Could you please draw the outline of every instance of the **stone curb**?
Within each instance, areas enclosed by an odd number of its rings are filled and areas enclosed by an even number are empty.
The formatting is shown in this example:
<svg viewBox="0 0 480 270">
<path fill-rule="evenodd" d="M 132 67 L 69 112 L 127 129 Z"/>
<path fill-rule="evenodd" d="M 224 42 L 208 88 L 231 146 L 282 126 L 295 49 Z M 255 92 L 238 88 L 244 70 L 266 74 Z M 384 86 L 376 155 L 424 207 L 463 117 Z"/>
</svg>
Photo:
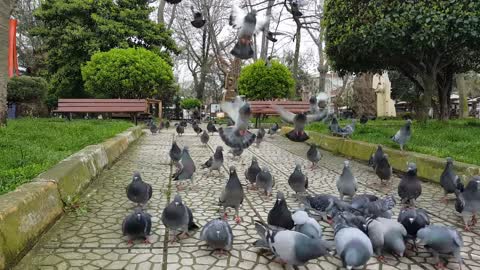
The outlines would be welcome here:
<svg viewBox="0 0 480 270">
<path fill-rule="evenodd" d="M 395 171 L 406 172 L 407 166 L 407 162 L 415 162 L 417 166 L 417 175 L 432 182 L 439 183 L 440 177 L 445 167 L 445 159 L 419 153 L 405 151 L 403 152 L 383 146 L 384 152 L 388 154 L 390 163 Z M 368 161 L 371 156 L 377 148 L 376 144 L 330 136 L 311 131 L 307 131 L 310 138 L 306 143 L 318 145 L 321 148 L 336 154 L 339 154 L 359 160 Z M 455 171 L 464 181 L 468 181 L 473 176 L 480 175 L 480 166 L 458 162 L 454 162 Z M 290 127 L 282 127 L 281 132 L 283 135 L 293 129 Z"/>
<path fill-rule="evenodd" d="M 79 195 L 100 172 L 105 168 L 112 165 L 116 160 L 128 147 L 132 143 L 142 135 L 141 125 L 131 128 L 100 144 L 88 146 L 63 160 L 48 170 L 42 173 L 30 182 L 19 186 L 16 190 L 0 196 L 0 270 L 11 266 L 27 251 L 35 244 L 40 235 L 62 215 L 64 203 Z"/>
</svg>

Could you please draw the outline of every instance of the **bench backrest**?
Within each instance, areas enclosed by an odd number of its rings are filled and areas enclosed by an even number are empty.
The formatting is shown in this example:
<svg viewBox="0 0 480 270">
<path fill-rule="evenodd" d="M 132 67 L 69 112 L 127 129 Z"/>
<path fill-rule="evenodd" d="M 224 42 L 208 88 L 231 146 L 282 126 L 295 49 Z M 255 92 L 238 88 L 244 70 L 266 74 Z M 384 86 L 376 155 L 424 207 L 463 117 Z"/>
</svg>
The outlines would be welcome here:
<svg viewBox="0 0 480 270">
<path fill-rule="evenodd" d="M 58 104 L 58 108 L 54 112 L 111 112 L 113 113 L 128 112 L 134 113 L 135 112 L 139 113 L 148 111 L 146 99 L 59 99 Z"/>
<path fill-rule="evenodd" d="M 300 113 L 309 111 L 309 102 L 305 101 L 249 101 L 251 109 L 253 115 L 265 114 L 272 115 L 278 115 L 278 113 L 272 105 L 277 105 L 288 111 L 295 113 Z"/>
</svg>

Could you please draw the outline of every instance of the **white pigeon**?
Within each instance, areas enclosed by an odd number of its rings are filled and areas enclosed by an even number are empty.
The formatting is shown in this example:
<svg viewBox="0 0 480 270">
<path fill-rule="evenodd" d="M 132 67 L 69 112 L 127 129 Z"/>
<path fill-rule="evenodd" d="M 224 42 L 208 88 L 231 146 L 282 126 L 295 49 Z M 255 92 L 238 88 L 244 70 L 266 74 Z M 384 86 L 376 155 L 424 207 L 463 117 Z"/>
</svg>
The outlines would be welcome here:
<svg viewBox="0 0 480 270">
<path fill-rule="evenodd" d="M 230 23 L 234 28 L 238 29 L 238 41 L 234 47 L 231 52 L 235 57 L 246 60 L 252 58 L 254 53 L 252 46 L 252 39 L 253 35 L 263 30 L 264 27 L 268 20 L 265 16 L 256 14 L 258 13 L 254 10 L 248 13 L 237 6 L 234 5 L 230 17 Z"/>
</svg>

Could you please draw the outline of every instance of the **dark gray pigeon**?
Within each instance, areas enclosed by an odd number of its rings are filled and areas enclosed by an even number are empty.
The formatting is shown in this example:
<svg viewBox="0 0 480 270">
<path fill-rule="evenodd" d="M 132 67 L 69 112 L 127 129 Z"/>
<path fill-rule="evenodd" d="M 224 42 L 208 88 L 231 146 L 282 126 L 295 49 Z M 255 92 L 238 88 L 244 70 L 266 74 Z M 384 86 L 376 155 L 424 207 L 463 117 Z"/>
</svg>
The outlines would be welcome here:
<svg viewBox="0 0 480 270">
<path fill-rule="evenodd" d="M 376 175 L 380 178 L 381 184 L 386 184 L 390 179 L 392 175 L 392 167 L 389 162 L 388 160 L 388 156 L 389 155 L 385 154 L 377 161 L 377 165 L 375 167 L 375 171 Z"/>
<path fill-rule="evenodd" d="M 333 115 L 332 118 L 331 122 L 329 126 L 329 129 L 332 134 L 337 134 L 340 128 L 339 125 L 338 121 L 335 115 Z"/>
<path fill-rule="evenodd" d="M 278 123 L 274 123 L 272 127 L 270 127 L 269 131 L 268 129 L 268 133 L 271 137 L 272 136 L 279 130 L 279 126 Z"/>
<path fill-rule="evenodd" d="M 421 229 L 429 225 L 430 225 L 430 219 L 425 209 L 419 208 L 406 208 L 402 209 L 398 217 L 397 221 L 401 223 L 405 228 L 407 232 L 407 239 L 413 240 L 413 246 L 416 250 L 416 244 L 417 232 Z"/>
<path fill-rule="evenodd" d="M 242 148 L 232 148 L 229 150 L 229 154 L 230 153 L 232 154 L 234 158 L 240 158 L 241 154 L 242 156 L 243 150 Z"/>
<path fill-rule="evenodd" d="M 167 3 L 175 5 L 181 2 L 183 0 L 165 0 Z"/>
<path fill-rule="evenodd" d="M 312 114 L 316 114 L 320 112 L 320 109 L 317 102 L 317 98 L 315 96 L 311 96 L 309 100 L 309 113 Z"/>
<path fill-rule="evenodd" d="M 261 142 L 262 142 L 264 137 L 266 133 L 266 131 L 262 128 L 260 128 L 257 133 L 255 143 L 256 141 L 256 146 L 259 147 Z"/>
<path fill-rule="evenodd" d="M 205 25 L 206 21 L 203 17 L 202 13 L 194 10 L 193 6 L 191 6 L 191 8 L 193 15 L 193 21 L 191 21 L 192 26 L 193 26 L 196 28 L 201 28 Z"/>
<path fill-rule="evenodd" d="M 174 164 L 178 167 L 179 164 L 178 163 L 180 160 L 182 155 L 182 151 L 176 142 L 175 140 L 172 144 L 172 146 L 169 152 L 169 155 L 173 164 Z"/>
<path fill-rule="evenodd" d="M 210 134 L 211 132 L 212 136 L 214 132 L 218 132 L 217 128 L 215 126 L 212 121 L 209 121 L 207 125 L 207 129 Z"/>
<path fill-rule="evenodd" d="M 151 219 L 151 215 L 142 211 L 142 209 L 138 208 L 133 213 L 128 215 L 123 221 L 122 226 L 122 230 L 123 236 L 127 236 L 129 244 L 133 244 L 133 241 L 140 238 L 144 240 L 144 243 L 149 243 L 148 236 L 150 236 L 152 223 Z"/>
<path fill-rule="evenodd" d="M 196 122 L 195 121 L 193 125 L 192 123 L 192 127 L 197 136 L 202 133 L 203 130 L 200 128 Z"/>
<path fill-rule="evenodd" d="M 126 190 L 127 196 L 129 200 L 140 205 L 144 205 L 151 199 L 152 195 L 152 188 L 150 184 L 143 182 L 143 181 L 139 172 L 134 172 L 133 176 L 132 181 L 126 188 Z"/>
<path fill-rule="evenodd" d="M 283 193 L 279 191 L 277 194 L 277 198 L 275 203 L 273 207 L 270 211 L 268 215 L 267 221 L 268 225 L 279 227 L 284 229 L 291 230 L 294 226 L 294 222 L 292 219 L 292 215 L 288 207 Z"/>
<path fill-rule="evenodd" d="M 326 117 L 328 111 L 324 110 L 317 114 L 312 114 L 308 115 L 304 113 L 295 114 L 291 112 L 285 110 L 279 106 L 273 106 L 280 115 L 283 121 L 294 125 L 294 129 L 286 134 L 287 138 L 292 141 L 299 142 L 303 142 L 309 139 L 309 136 L 305 133 L 304 129 L 306 124 L 311 123 L 309 122 L 319 121 Z"/>
<path fill-rule="evenodd" d="M 314 196 L 306 196 L 304 201 L 304 205 L 308 208 L 314 209 L 318 212 L 322 219 L 330 224 L 332 223 L 332 219 L 335 214 L 339 212 L 347 210 L 348 206 L 341 204 L 337 204 L 340 200 L 336 197 L 332 195 L 328 194 L 319 194 Z"/>
<path fill-rule="evenodd" d="M 355 130 L 356 119 L 352 119 L 350 124 L 346 125 L 344 128 L 340 128 L 339 126 L 337 133 L 334 134 L 340 136 L 344 138 L 347 137 L 351 137 L 351 136 Z"/>
<path fill-rule="evenodd" d="M 417 198 L 421 195 L 422 191 L 421 181 L 417 177 L 417 169 L 415 163 L 408 163 L 407 173 L 403 175 L 399 184 L 398 189 L 398 194 L 403 204 L 408 204 L 411 206 L 415 206 Z"/>
<path fill-rule="evenodd" d="M 440 177 L 440 183 L 444 191 L 445 196 L 441 199 L 446 203 L 447 203 L 447 195 L 450 194 L 454 193 L 458 189 L 463 189 L 463 184 L 460 178 L 455 174 L 453 166 L 453 159 L 449 157 L 448 156 L 446 160 L 446 164 L 445 168 Z"/>
<path fill-rule="evenodd" d="M 238 40 L 231 52 L 231 54 L 237 58 L 244 60 L 249 59 L 253 57 L 254 53 L 252 46 L 252 39 L 255 33 L 260 32 L 264 27 L 267 22 L 267 18 L 264 16 L 258 16 L 256 11 L 254 10 L 248 13 L 236 6 L 233 6 L 232 11 L 230 17 L 230 24 L 236 29 L 238 29 Z"/>
<path fill-rule="evenodd" d="M 360 118 L 360 123 L 363 125 L 367 123 L 368 121 L 368 117 L 366 115 L 362 115 Z"/>
<path fill-rule="evenodd" d="M 306 211 L 301 210 L 300 210 L 293 212 L 295 213 L 291 216 L 294 222 L 295 228 L 294 230 L 312 238 L 321 238 L 322 236 L 322 228 L 318 222 L 313 218 L 309 217 L 309 216 Z"/>
<path fill-rule="evenodd" d="M 223 191 L 219 199 L 219 205 L 223 206 L 224 214 L 224 218 L 229 218 L 226 211 L 227 207 L 235 208 L 235 220 L 237 224 L 241 222 L 241 219 L 239 215 L 239 210 L 240 206 L 243 202 L 244 197 L 244 193 L 243 188 L 238 177 L 235 167 L 231 165 L 229 173 L 229 178 Z"/>
<path fill-rule="evenodd" d="M 379 200 L 379 197 L 375 196 L 377 195 L 369 194 L 362 194 L 358 195 L 355 195 L 352 199 L 351 203 L 351 207 L 362 212 L 365 207 L 366 204 Z"/>
<path fill-rule="evenodd" d="M 395 142 L 400 145 L 401 152 L 402 150 L 403 152 L 404 145 L 410 140 L 411 136 L 411 124 L 412 122 L 409 118 L 406 123 L 391 139 Z"/>
<path fill-rule="evenodd" d="M 221 169 L 223 166 L 224 161 L 223 152 L 223 147 L 221 146 L 217 146 L 216 150 L 213 156 L 208 160 L 200 167 L 204 168 L 208 168 L 211 173 L 214 170 L 219 171 L 217 172 L 221 173 Z"/>
<path fill-rule="evenodd" d="M 193 222 L 193 215 L 190 209 L 185 205 L 183 203 L 180 195 L 176 194 L 173 201 L 168 204 L 163 211 L 161 219 L 163 224 L 169 229 L 173 236 L 172 242 L 175 242 L 177 238 L 177 231 L 182 233 L 179 237 L 180 239 L 188 237 L 189 231 L 194 230 L 200 228 Z"/>
<path fill-rule="evenodd" d="M 247 169 L 245 172 L 245 177 L 249 182 L 250 184 L 249 189 L 256 189 L 255 185 L 256 181 L 256 177 L 261 170 L 260 165 L 259 167 L 257 159 L 254 155 L 252 158 L 251 164 Z"/>
<path fill-rule="evenodd" d="M 209 136 L 207 132 L 207 131 L 204 130 L 201 136 L 200 137 L 201 142 L 203 145 L 207 145 L 207 144 L 209 140 Z"/>
<path fill-rule="evenodd" d="M 373 248 L 378 257 L 379 262 L 384 260 L 383 252 L 386 250 L 391 251 L 402 258 L 406 249 L 404 239 L 407 235 L 406 229 L 398 222 L 394 220 L 379 217 L 375 219 L 369 218 L 367 220 L 367 227 L 368 235 L 372 243 Z"/>
<path fill-rule="evenodd" d="M 173 176 L 173 181 L 177 181 L 187 180 L 190 179 L 193 185 L 194 178 L 193 180 L 193 175 L 196 170 L 195 164 L 189 154 L 188 146 L 185 146 L 182 152 L 181 158 L 179 163 L 179 167 L 177 171 Z M 180 189 L 178 183 L 178 182 L 177 183 L 177 188 Z"/>
<path fill-rule="evenodd" d="M 352 202 L 352 208 L 359 210 L 364 217 L 370 217 L 374 219 L 378 217 L 388 218 L 392 218 L 392 209 L 395 207 L 396 203 L 395 199 L 393 195 L 388 195 L 384 197 L 384 198 L 367 202 L 363 205 L 359 207 L 357 205 L 353 206 L 353 199 Z"/>
<path fill-rule="evenodd" d="M 235 124 L 234 126 L 224 128 L 219 128 L 219 134 L 221 138 L 224 143 L 232 148 L 243 149 L 247 148 L 255 141 L 256 135 L 252 133 L 248 130 L 249 121 L 251 114 L 251 109 L 249 103 L 243 101 L 241 97 L 237 96 L 233 102 L 226 102 L 222 103 L 222 107 L 223 111 L 227 113 L 229 117 L 230 117 L 234 120 Z"/>
<path fill-rule="evenodd" d="M 378 162 L 384 155 L 383 149 L 381 145 L 378 145 L 377 149 L 373 155 L 370 158 L 368 162 L 368 165 L 374 168 L 376 167 Z"/>
<path fill-rule="evenodd" d="M 167 119 L 165 123 L 165 128 L 168 129 L 169 129 L 170 125 L 170 123 Z"/>
<path fill-rule="evenodd" d="M 227 222 L 219 218 L 218 219 L 214 219 L 208 222 L 202 229 L 200 235 L 200 239 L 206 242 L 210 247 L 216 251 L 218 251 L 221 255 L 231 250 L 232 249 L 233 239 L 234 238 L 232 230 L 228 222 Z"/>
<path fill-rule="evenodd" d="M 152 121 L 150 125 L 150 130 L 152 134 L 156 134 L 158 130 L 158 128 L 153 121 Z"/>
<path fill-rule="evenodd" d="M 262 168 L 261 172 L 258 173 L 256 177 L 256 186 L 259 190 L 263 190 L 266 196 L 271 196 L 272 194 L 272 189 L 275 183 L 272 175 L 270 172 L 269 168 L 265 166 L 265 167 Z"/>
<path fill-rule="evenodd" d="M 301 169 L 301 164 L 297 162 L 295 169 L 289 177 L 288 182 L 289 186 L 294 190 L 296 194 L 301 193 L 305 193 L 308 188 L 308 179 L 306 175 L 304 175 Z"/>
<path fill-rule="evenodd" d="M 184 127 L 182 125 L 178 124 L 177 126 L 176 124 L 176 131 L 178 135 L 178 136 L 182 136 L 184 132 Z"/>
<path fill-rule="evenodd" d="M 461 255 L 461 249 L 463 246 L 463 241 L 462 237 L 460 233 L 454 229 L 441 225 L 430 225 L 426 227 L 419 230 L 417 234 L 417 238 L 420 245 L 424 245 L 427 250 L 431 252 L 435 260 L 438 269 L 442 269 L 445 267 L 440 260 L 440 254 L 451 254 L 456 258 L 461 270 L 463 262 Z"/>
<path fill-rule="evenodd" d="M 307 152 L 307 158 L 311 163 L 312 161 L 312 165 L 311 167 L 312 169 L 317 166 L 321 158 L 321 154 L 318 150 L 316 146 L 312 144 Z"/>
<path fill-rule="evenodd" d="M 476 225 L 477 221 L 476 215 L 480 210 L 480 188 L 479 190 L 480 182 L 480 176 L 474 176 L 468 183 L 463 191 L 458 190 L 455 192 L 456 198 L 455 208 L 457 212 L 461 213 L 463 221 L 465 226 L 465 230 L 470 231 L 470 226 Z M 471 216 L 471 220 L 469 221 L 470 216 Z"/>
<path fill-rule="evenodd" d="M 339 192 L 340 196 L 340 200 L 342 200 L 345 195 L 352 197 L 354 196 L 357 190 L 357 181 L 355 177 L 353 175 L 350 169 L 349 162 L 347 159 L 345 162 L 344 160 L 344 167 L 342 173 L 339 177 L 336 183 L 337 189 Z"/>
</svg>

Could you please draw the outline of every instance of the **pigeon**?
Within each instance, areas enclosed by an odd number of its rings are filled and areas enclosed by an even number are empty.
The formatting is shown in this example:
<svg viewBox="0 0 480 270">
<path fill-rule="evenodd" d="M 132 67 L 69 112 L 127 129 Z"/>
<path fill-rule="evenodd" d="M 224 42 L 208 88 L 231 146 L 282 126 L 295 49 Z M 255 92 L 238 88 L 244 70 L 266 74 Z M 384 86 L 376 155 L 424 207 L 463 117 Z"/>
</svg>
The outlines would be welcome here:
<svg viewBox="0 0 480 270">
<path fill-rule="evenodd" d="M 259 16 L 255 10 L 248 13 L 236 6 L 233 6 L 232 11 L 230 18 L 230 23 L 234 28 L 238 29 L 238 40 L 231 52 L 232 55 L 240 59 L 244 60 L 252 58 L 254 56 L 254 52 L 252 46 L 252 39 L 254 34 L 261 31 L 264 27 L 268 20 L 265 16 Z M 236 120 L 232 118 L 234 121 Z"/>
<path fill-rule="evenodd" d="M 320 111 L 317 101 L 317 98 L 315 96 L 311 96 L 309 100 L 309 109 L 310 107 L 309 113 L 312 114 L 318 114 Z"/>
<path fill-rule="evenodd" d="M 165 0 L 166 2 L 170 4 L 174 4 L 174 5 L 179 3 L 183 0 Z"/>
<path fill-rule="evenodd" d="M 175 140 L 172 144 L 172 146 L 169 152 L 169 155 L 173 164 L 175 164 L 177 167 L 179 162 L 182 155 L 182 150 L 181 150 Z"/>
<path fill-rule="evenodd" d="M 255 143 L 256 141 L 256 146 L 259 147 L 266 133 L 266 131 L 262 128 L 260 128 L 257 133 Z"/>
<path fill-rule="evenodd" d="M 212 134 L 213 136 L 213 133 L 218 132 L 217 128 L 215 126 L 212 121 L 209 121 L 207 125 L 207 128 L 208 132 Z"/>
<path fill-rule="evenodd" d="M 301 168 L 301 164 L 297 162 L 296 166 L 294 170 L 288 179 L 288 183 L 289 185 L 296 194 L 301 193 L 305 193 L 308 188 L 308 180 L 307 176 L 303 174 Z"/>
<path fill-rule="evenodd" d="M 470 180 L 463 191 L 455 190 L 456 198 L 455 208 L 457 212 L 461 213 L 464 222 L 465 230 L 470 231 L 470 226 L 476 225 L 477 221 L 476 215 L 480 210 L 480 188 L 479 190 L 480 182 L 480 176 L 476 176 Z M 471 223 L 468 219 L 471 214 Z"/>
<path fill-rule="evenodd" d="M 195 121 L 195 124 L 192 124 L 193 129 L 197 136 L 201 133 L 202 133 L 203 130 L 198 126 L 198 123 L 197 125 Z"/>
<path fill-rule="evenodd" d="M 185 128 L 186 128 L 188 124 L 186 120 L 181 120 L 179 124 L 181 126 Z"/>
<path fill-rule="evenodd" d="M 357 190 L 357 181 L 355 177 L 353 175 L 350 169 L 349 162 L 347 159 L 345 162 L 344 160 L 344 167 L 342 173 L 339 177 L 336 183 L 336 185 L 340 195 L 340 200 L 342 200 L 345 195 L 352 197 L 354 196 Z"/>
<path fill-rule="evenodd" d="M 257 233 L 261 239 L 256 242 L 261 242 L 271 250 L 275 256 L 276 260 L 284 264 L 290 265 L 297 269 L 297 266 L 301 266 L 305 264 L 309 261 L 329 254 L 330 251 L 333 250 L 333 243 L 325 240 L 316 238 L 314 239 L 296 231 L 284 230 L 272 230 L 268 228 L 268 226 L 256 220 L 255 226 Z"/>
<path fill-rule="evenodd" d="M 226 210 L 227 207 L 231 207 L 235 208 L 235 220 L 237 224 L 241 222 L 241 219 L 239 215 L 239 206 L 243 203 L 244 197 L 244 193 L 243 188 L 238 177 L 235 167 L 231 166 L 229 170 L 229 178 L 223 191 L 219 199 L 219 205 L 223 206 L 224 214 L 224 219 L 228 218 Z"/>
<path fill-rule="evenodd" d="M 367 227 L 368 235 L 372 243 L 373 248 L 378 257 L 379 261 L 384 261 L 383 251 L 388 250 L 393 252 L 401 257 L 403 257 L 405 250 L 405 244 L 404 239 L 407 235 L 406 230 L 401 223 L 391 219 L 383 218 L 380 217 L 375 219 L 369 218 L 367 220 Z"/>
<path fill-rule="evenodd" d="M 272 127 L 270 127 L 269 131 L 268 129 L 268 133 L 271 137 L 272 136 L 279 130 L 279 126 L 278 123 L 274 123 Z"/>
<path fill-rule="evenodd" d="M 395 207 L 396 203 L 395 199 L 393 195 L 388 195 L 384 198 L 366 202 L 362 205 L 354 204 L 353 198 L 351 207 L 357 210 L 365 217 L 370 217 L 374 219 L 378 217 L 388 218 L 392 218 L 392 209 Z M 359 201 L 355 201 L 356 204 Z"/>
<path fill-rule="evenodd" d="M 398 194 L 403 204 L 408 204 L 414 206 L 417 199 L 422 193 L 422 188 L 420 180 L 417 177 L 417 169 L 415 163 L 408 163 L 407 173 L 402 177 L 398 187 Z"/>
<path fill-rule="evenodd" d="M 338 121 L 335 115 L 333 115 L 331 122 L 329 126 L 329 129 L 332 134 L 336 134 L 338 133 L 340 128 L 339 125 Z"/>
<path fill-rule="evenodd" d="M 453 193 L 458 189 L 463 189 L 463 184 L 460 178 L 455 174 L 453 166 L 453 159 L 449 157 L 447 157 L 446 162 L 447 160 L 445 168 L 440 177 L 440 183 L 441 185 L 444 190 L 444 196 L 441 200 L 447 203 L 447 195 Z"/>
<path fill-rule="evenodd" d="M 352 197 L 351 206 L 352 208 L 357 210 L 359 211 L 363 211 L 363 210 L 368 203 L 373 202 L 379 200 L 379 197 L 375 196 L 377 195 L 369 194 L 361 194 L 359 195 L 354 195 L 356 196 Z"/>
<path fill-rule="evenodd" d="M 170 123 L 167 119 L 165 123 L 165 128 L 168 129 L 169 129 L 170 125 Z"/>
<path fill-rule="evenodd" d="M 196 28 L 201 28 L 205 25 L 206 21 L 203 17 L 202 13 L 197 11 L 197 12 L 195 11 L 193 5 L 191 8 L 193 15 L 193 21 L 191 21 L 192 26 L 194 26 Z"/>
<path fill-rule="evenodd" d="M 384 155 L 383 149 L 381 145 L 378 145 L 376 152 L 371 156 L 368 162 L 368 165 L 374 168 L 376 167 L 378 162 Z"/>
<path fill-rule="evenodd" d="M 317 166 L 321 158 L 321 154 L 318 150 L 316 146 L 312 144 L 307 152 L 307 158 L 311 163 L 312 161 L 312 165 L 311 167 L 312 169 Z"/>
<path fill-rule="evenodd" d="M 152 121 L 150 125 L 150 130 L 152 134 L 156 134 L 158 132 L 158 128 L 153 121 Z"/>
<path fill-rule="evenodd" d="M 175 181 L 179 181 L 186 180 L 190 179 L 193 185 L 193 175 L 196 170 L 195 164 L 190 156 L 188 146 L 185 146 L 182 152 L 181 158 L 179 164 L 179 168 L 175 174 L 173 176 L 173 180 Z M 178 183 L 177 185 L 177 189 L 180 189 Z"/>
<path fill-rule="evenodd" d="M 298 210 L 292 215 L 292 218 L 294 222 L 295 228 L 294 230 L 303 234 L 311 238 L 321 238 L 322 236 L 322 228 L 318 222 L 313 218 L 309 217 L 309 216 L 306 211 Z"/>
<path fill-rule="evenodd" d="M 337 197 L 329 194 L 319 194 L 314 196 L 307 196 L 303 202 L 306 207 L 316 210 L 319 214 L 322 219 L 331 224 L 334 216 L 341 212 L 350 210 L 350 206 L 349 204 L 339 200 Z"/>
<path fill-rule="evenodd" d="M 128 215 L 123 221 L 122 226 L 122 230 L 123 236 L 127 236 L 129 244 L 133 244 L 133 240 L 140 238 L 144 239 L 144 243 L 149 243 L 148 236 L 150 236 L 152 223 L 150 214 L 143 212 L 141 208 L 136 208 L 134 213 Z"/>
<path fill-rule="evenodd" d="M 405 228 L 407 232 L 407 238 L 413 240 L 413 247 L 416 248 L 416 243 L 415 243 L 417 236 L 417 232 L 421 229 L 429 225 L 430 225 L 430 219 L 428 214 L 425 209 L 419 208 L 406 208 L 402 209 L 398 217 L 397 221 L 401 223 Z"/>
<path fill-rule="evenodd" d="M 419 245 L 424 245 L 427 250 L 431 252 L 435 260 L 437 268 L 441 269 L 445 268 L 439 257 L 441 253 L 442 254 L 452 254 L 456 258 L 461 270 L 463 262 L 460 251 L 463 246 L 463 240 L 461 235 L 459 232 L 452 228 L 441 225 L 430 225 L 426 227 L 419 230 L 417 234 L 417 241 Z"/>
<path fill-rule="evenodd" d="M 274 43 L 278 41 L 276 37 L 275 39 L 275 33 L 274 33 L 270 31 L 268 31 L 266 37 L 269 40 Z"/>
<path fill-rule="evenodd" d="M 405 125 L 392 137 L 391 136 L 392 141 L 393 141 L 400 145 L 400 148 L 402 152 L 404 148 L 404 146 L 410 139 L 411 137 L 411 125 L 412 121 L 409 119 L 408 119 Z"/>
<path fill-rule="evenodd" d="M 385 154 L 377 161 L 377 164 L 375 168 L 375 172 L 378 177 L 380 178 L 381 184 L 386 184 L 387 181 L 391 179 L 392 173 L 392 167 L 389 162 L 388 160 L 388 156 L 389 155 Z"/>
<path fill-rule="evenodd" d="M 200 167 L 204 168 L 208 168 L 210 172 L 214 170 L 218 171 L 220 173 L 221 168 L 222 168 L 224 160 L 223 155 L 223 147 L 221 146 L 217 146 L 216 150 L 213 156 L 206 162 Z"/>
<path fill-rule="evenodd" d="M 291 13 L 295 19 L 295 17 L 300 17 L 304 14 L 299 10 L 299 6 L 298 3 L 294 1 L 290 1 L 291 3 Z"/>
<path fill-rule="evenodd" d="M 360 118 L 360 123 L 363 125 L 367 123 L 368 121 L 368 117 L 366 115 L 362 115 Z"/>
<path fill-rule="evenodd" d="M 223 128 L 219 128 L 219 133 L 222 140 L 225 144 L 233 148 L 239 148 L 243 149 L 247 148 L 255 141 L 256 135 L 247 130 L 251 111 L 249 103 L 243 101 L 238 95 L 233 102 L 226 102 L 222 103 L 222 108 L 235 122 L 235 126 Z"/>
<path fill-rule="evenodd" d="M 201 143 L 206 146 L 209 140 L 209 136 L 207 132 L 208 131 L 203 130 L 203 132 L 201 136 L 200 137 Z"/>
<path fill-rule="evenodd" d="M 355 129 L 356 119 L 352 119 L 350 124 L 346 125 L 345 128 L 341 128 L 339 127 L 338 131 L 334 134 L 337 135 L 338 135 L 344 138 L 347 137 L 351 137 Z"/>
<path fill-rule="evenodd" d="M 243 149 L 241 148 L 232 148 L 229 150 L 229 154 L 230 153 L 232 154 L 234 158 L 238 158 L 242 155 L 243 151 Z"/>
<path fill-rule="evenodd" d="M 222 218 L 218 218 L 210 221 L 202 228 L 200 235 L 200 239 L 206 242 L 212 248 L 216 251 L 218 250 L 219 254 L 223 254 L 225 250 L 228 251 L 232 249 L 233 239 L 234 238 L 232 230 L 228 222 L 221 219 Z"/>
<path fill-rule="evenodd" d="M 184 132 L 184 126 L 183 126 L 180 124 L 179 123 L 176 127 L 176 131 L 178 135 L 178 136 L 182 136 Z"/>
<path fill-rule="evenodd" d="M 126 191 L 128 199 L 133 202 L 139 204 L 145 204 L 151 199 L 152 195 L 152 188 L 150 184 L 143 182 L 143 181 L 139 172 L 134 172 L 132 182 L 126 187 Z"/>
<path fill-rule="evenodd" d="M 364 234 L 368 235 L 368 231 L 367 220 L 364 216 L 357 215 L 349 211 L 343 211 L 336 213 L 333 218 L 335 221 L 335 218 L 341 217 L 341 218 L 345 224 L 349 227 L 353 227 L 358 229 L 364 233 Z M 337 202 L 341 202 L 343 201 L 339 201 Z"/>
<path fill-rule="evenodd" d="M 273 207 L 269 212 L 267 220 L 268 224 L 273 226 L 285 229 L 290 230 L 294 227 L 294 222 L 292 218 L 292 215 L 288 207 L 283 193 L 279 191 L 277 194 L 277 198 L 275 203 Z"/>
<path fill-rule="evenodd" d="M 256 177 L 261 170 L 260 165 L 259 167 L 257 159 L 254 155 L 252 158 L 251 164 L 247 169 L 245 172 L 245 177 L 249 182 L 251 185 L 252 186 L 248 188 L 255 189 Z"/>
<path fill-rule="evenodd" d="M 234 126 L 235 124 L 235 122 L 229 117 L 227 117 L 227 127 L 230 126 Z"/>
<path fill-rule="evenodd" d="M 175 242 L 177 237 L 177 231 L 180 231 L 182 233 L 179 237 L 180 239 L 188 237 L 188 232 L 200 228 L 193 222 L 193 215 L 190 209 L 185 205 L 183 203 L 180 195 L 176 194 L 174 198 L 165 208 L 162 213 L 161 219 L 163 224 L 168 228 L 170 232 L 173 232 L 173 237 L 172 242 Z"/>
<path fill-rule="evenodd" d="M 280 115 L 283 121 L 290 123 L 294 125 L 294 129 L 286 134 L 287 138 L 295 142 L 303 142 L 309 139 L 309 136 L 305 133 L 304 128 L 306 124 L 315 121 L 319 121 L 326 117 L 326 110 L 323 111 L 317 114 L 312 114 L 308 115 L 304 113 L 295 114 L 291 112 L 285 110 L 279 106 L 274 107 Z"/>
<path fill-rule="evenodd" d="M 270 172 L 268 167 L 264 166 L 262 169 L 257 175 L 256 178 L 256 187 L 261 190 L 263 190 L 266 196 L 271 196 L 272 194 L 272 189 L 275 183 L 273 177 Z"/>
</svg>

